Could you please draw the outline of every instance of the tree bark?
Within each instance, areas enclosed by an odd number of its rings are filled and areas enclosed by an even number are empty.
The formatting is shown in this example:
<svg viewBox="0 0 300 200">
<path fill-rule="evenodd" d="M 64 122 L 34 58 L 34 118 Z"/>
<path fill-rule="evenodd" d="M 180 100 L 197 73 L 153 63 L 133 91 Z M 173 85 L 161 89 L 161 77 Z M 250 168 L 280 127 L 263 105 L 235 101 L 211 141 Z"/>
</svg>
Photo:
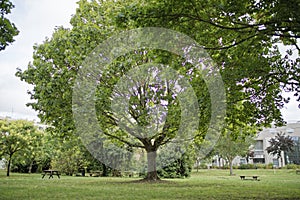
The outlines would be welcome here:
<svg viewBox="0 0 300 200">
<path fill-rule="evenodd" d="M 285 156 L 283 151 L 282 150 L 281 157 L 281 168 L 283 168 L 284 164 L 284 156 Z"/>
<path fill-rule="evenodd" d="M 33 161 L 31 161 L 29 167 L 28 172 L 30 175 L 32 171 Z"/>
<path fill-rule="evenodd" d="M 156 165 L 156 160 L 157 154 L 156 150 L 149 150 L 151 151 L 147 151 L 147 175 L 145 179 L 145 180 L 150 181 L 155 181 L 160 180 L 157 174 Z"/>
<path fill-rule="evenodd" d="M 233 159 L 231 159 L 229 160 L 230 170 L 230 176 L 233 176 Z"/>
<path fill-rule="evenodd" d="M 10 169 L 11 163 L 12 155 L 10 155 L 8 160 L 7 171 L 7 176 L 10 176 Z"/>
</svg>

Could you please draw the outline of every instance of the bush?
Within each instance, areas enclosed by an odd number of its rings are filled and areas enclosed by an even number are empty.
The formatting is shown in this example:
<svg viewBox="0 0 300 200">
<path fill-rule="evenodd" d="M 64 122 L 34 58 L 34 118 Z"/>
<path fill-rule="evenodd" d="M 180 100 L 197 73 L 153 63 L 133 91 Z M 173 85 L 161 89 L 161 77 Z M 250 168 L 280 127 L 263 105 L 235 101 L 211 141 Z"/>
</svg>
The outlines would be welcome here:
<svg viewBox="0 0 300 200">
<path fill-rule="evenodd" d="M 183 154 L 180 158 L 176 160 L 171 164 L 162 168 L 162 169 L 158 171 L 158 175 L 161 177 L 166 178 L 182 178 L 189 177 L 192 169 L 192 163 L 190 156 L 186 154 Z"/>
<path fill-rule="evenodd" d="M 256 169 L 256 166 L 253 164 L 241 164 L 239 167 L 239 169 Z"/>
<path fill-rule="evenodd" d="M 25 162 L 20 162 L 18 159 L 17 161 L 13 161 L 11 167 L 11 172 L 26 173 L 36 173 L 38 170 L 38 165 L 36 161 L 33 161 L 30 167 L 30 164 Z"/>
<path fill-rule="evenodd" d="M 284 167 L 286 169 L 296 169 L 300 168 L 300 165 L 294 164 L 289 164 Z"/>
<path fill-rule="evenodd" d="M 201 163 L 200 165 L 195 167 L 196 170 L 197 168 L 200 169 L 207 169 L 208 168 L 206 163 Z"/>
<path fill-rule="evenodd" d="M 273 169 L 273 164 L 271 163 L 267 164 L 269 165 L 265 165 L 265 169 Z"/>
<path fill-rule="evenodd" d="M 229 165 L 228 164 L 224 164 L 226 165 L 222 166 L 222 169 L 230 169 Z"/>
<path fill-rule="evenodd" d="M 266 169 L 266 165 L 264 164 L 262 164 L 258 163 L 260 164 L 256 164 L 253 166 L 257 169 Z"/>
</svg>

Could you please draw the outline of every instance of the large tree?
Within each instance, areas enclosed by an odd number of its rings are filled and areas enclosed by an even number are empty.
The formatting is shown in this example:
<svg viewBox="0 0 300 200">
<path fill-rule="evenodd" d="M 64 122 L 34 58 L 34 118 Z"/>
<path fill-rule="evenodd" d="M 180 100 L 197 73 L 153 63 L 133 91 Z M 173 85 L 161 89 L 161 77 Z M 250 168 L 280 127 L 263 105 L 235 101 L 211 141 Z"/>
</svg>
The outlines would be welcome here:
<svg viewBox="0 0 300 200">
<path fill-rule="evenodd" d="M 11 9 L 15 8 L 14 7 L 14 5 L 9 1 L 11 0 L 1 0 L 0 5 L 0 51 L 5 49 L 7 46 L 13 42 L 14 42 L 14 36 L 18 35 L 19 32 L 13 22 L 12 24 L 6 17 L 7 14 L 11 13 Z"/>
<path fill-rule="evenodd" d="M 276 45 L 281 40 L 294 44 L 299 32 L 295 31 L 284 39 L 283 34 L 292 33 L 284 28 L 295 27 L 288 23 L 282 23 L 279 27 L 280 19 L 273 23 L 269 22 L 264 25 L 259 19 L 270 20 L 279 6 L 275 3 L 268 7 L 263 0 L 259 3 L 242 1 L 174 1 L 89 1 L 81 0 L 75 15 L 71 19 L 72 29 L 66 29 L 62 27 L 57 28 L 51 38 L 34 47 L 34 62 L 30 63 L 27 70 L 17 72 L 17 76 L 28 83 L 34 85 L 34 89 L 28 93 L 37 101 L 29 104 L 39 112 L 39 116 L 43 122 L 50 124 L 62 137 L 68 137 L 75 128 L 72 113 L 72 100 L 74 81 L 83 61 L 94 48 L 110 36 L 121 31 L 138 27 L 157 26 L 168 28 L 187 34 L 205 48 L 218 65 L 225 84 L 228 110 L 226 119 L 227 123 L 234 122 L 238 112 L 240 121 L 249 125 L 267 125 L 274 121 L 282 124 L 280 109 L 283 105 L 285 100 L 282 96 L 282 88 L 291 91 L 297 91 L 299 82 L 299 69 L 296 62 L 291 60 L 289 56 L 282 58 Z M 101 75 L 101 79 L 97 80 L 96 101 L 97 116 L 105 137 L 120 146 L 144 148 L 154 156 L 157 150 L 169 142 L 177 134 L 180 112 L 178 100 L 175 94 L 168 89 L 173 80 L 163 81 L 162 75 L 151 78 L 161 84 L 156 85 L 151 82 L 136 81 L 137 85 L 131 93 L 132 98 L 126 97 L 130 104 L 130 116 L 123 117 L 109 110 L 112 95 L 125 96 L 129 94 L 116 93 L 114 85 L 119 82 L 121 77 L 139 65 L 150 63 L 161 63 L 169 66 L 184 77 L 188 77 L 196 94 L 199 105 L 199 128 L 195 140 L 202 141 L 208 130 L 212 106 L 210 100 L 210 95 L 199 71 L 193 71 L 194 67 L 180 57 L 168 52 L 145 49 L 140 49 L 117 58 Z M 153 118 L 148 108 L 155 107 L 169 110 L 169 115 L 164 118 L 167 122 L 161 128 L 159 134 L 149 135 L 141 137 L 141 132 L 132 131 L 130 126 L 124 122 L 133 120 L 142 127 L 153 126 L 160 123 L 163 117 Z M 297 24 L 296 16 L 287 17 L 282 15 L 284 19 L 291 20 Z M 117 128 L 119 121 L 123 122 L 123 131 Z M 157 179 L 157 175 L 149 172 L 149 178 Z M 242 109 L 235 108 L 237 103 L 242 104 Z M 277 30 L 268 33 L 272 28 Z M 154 72 L 156 68 L 148 68 Z M 234 132 L 237 136 L 241 132 Z"/>
</svg>

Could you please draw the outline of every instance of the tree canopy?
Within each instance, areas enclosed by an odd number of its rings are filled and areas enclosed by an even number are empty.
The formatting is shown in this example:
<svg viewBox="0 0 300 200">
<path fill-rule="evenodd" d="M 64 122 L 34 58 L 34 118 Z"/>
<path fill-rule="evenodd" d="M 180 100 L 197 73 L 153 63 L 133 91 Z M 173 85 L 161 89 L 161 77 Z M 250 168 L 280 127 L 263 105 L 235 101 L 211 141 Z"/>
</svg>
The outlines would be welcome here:
<svg viewBox="0 0 300 200">
<path fill-rule="evenodd" d="M 244 127 L 240 129 L 236 129 L 235 131 L 240 131 L 244 132 L 245 136 L 239 136 L 238 138 L 234 138 L 235 136 L 228 131 L 223 135 L 220 138 L 218 142 L 214 151 L 217 155 L 224 159 L 228 162 L 230 170 L 230 175 L 233 175 L 233 161 L 236 156 L 246 156 L 249 151 L 250 147 L 253 143 L 254 139 L 253 140 L 254 135 L 252 134 L 257 130 L 250 128 L 252 127 Z"/>
<path fill-rule="evenodd" d="M 0 143 L 1 147 L 0 152 L 0 158 L 6 158 L 8 163 L 7 166 L 7 176 L 9 176 L 10 168 L 11 163 L 14 155 L 18 153 L 23 153 L 23 160 L 27 157 L 33 157 L 36 152 L 34 150 L 40 141 L 41 133 L 37 129 L 32 122 L 24 120 L 18 120 L 0 119 Z"/>
<path fill-rule="evenodd" d="M 278 159 L 282 158 L 282 153 L 284 152 L 293 151 L 293 148 L 295 144 L 293 140 L 290 136 L 286 136 L 284 132 L 280 132 L 282 133 L 277 133 L 275 137 L 274 137 L 269 140 L 270 146 L 269 145 L 266 149 L 268 153 L 274 155 L 272 156 L 277 156 Z M 283 160 L 281 160 L 282 162 L 282 167 L 283 165 Z"/>
<path fill-rule="evenodd" d="M 1 0 L 0 5 L 0 51 L 5 49 L 7 46 L 13 42 L 14 42 L 14 36 L 18 35 L 19 32 L 13 22 L 12 24 L 6 17 L 7 14 L 11 13 L 11 9 L 15 8 L 14 7 L 14 5 L 9 1 L 11 0 Z"/>
</svg>

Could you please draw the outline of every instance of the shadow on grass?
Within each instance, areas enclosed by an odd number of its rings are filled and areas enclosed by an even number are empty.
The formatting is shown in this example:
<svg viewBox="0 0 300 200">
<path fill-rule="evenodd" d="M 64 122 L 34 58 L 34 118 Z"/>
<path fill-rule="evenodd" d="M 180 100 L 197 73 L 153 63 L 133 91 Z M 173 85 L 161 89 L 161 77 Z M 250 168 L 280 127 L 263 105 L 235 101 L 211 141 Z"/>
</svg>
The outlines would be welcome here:
<svg viewBox="0 0 300 200">
<path fill-rule="evenodd" d="M 174 178 L 174 182 L 173 180 L 155 180 L 139 179 L 135 180 L 137 179 L 133 180 L 119 181 L 115 180 L 117 181 L 113 181 L 110 183 L 125 184 L 177 184 L 176 180 Z"/>
</svg>

